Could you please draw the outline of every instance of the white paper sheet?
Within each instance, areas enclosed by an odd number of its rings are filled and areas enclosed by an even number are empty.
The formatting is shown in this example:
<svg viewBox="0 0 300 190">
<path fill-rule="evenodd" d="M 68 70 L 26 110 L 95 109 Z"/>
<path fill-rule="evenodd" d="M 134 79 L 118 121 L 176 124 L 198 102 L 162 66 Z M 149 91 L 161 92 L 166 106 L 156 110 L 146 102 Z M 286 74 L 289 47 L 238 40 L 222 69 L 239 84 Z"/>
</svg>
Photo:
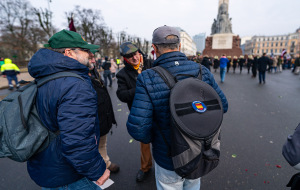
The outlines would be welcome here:
<svg viewBox="0 0 300 190">
<path fill-rule="evenodd" d="M 114 182 L 115 181 L 113 181 L 109 178 L 104 184 L 100 186 L 98 185 L 100 188 L 104 190 L 105 189 L 112 185 Z M 94 182 L 96 185 L 98 184 L 94 181 Z"/>
</svg>

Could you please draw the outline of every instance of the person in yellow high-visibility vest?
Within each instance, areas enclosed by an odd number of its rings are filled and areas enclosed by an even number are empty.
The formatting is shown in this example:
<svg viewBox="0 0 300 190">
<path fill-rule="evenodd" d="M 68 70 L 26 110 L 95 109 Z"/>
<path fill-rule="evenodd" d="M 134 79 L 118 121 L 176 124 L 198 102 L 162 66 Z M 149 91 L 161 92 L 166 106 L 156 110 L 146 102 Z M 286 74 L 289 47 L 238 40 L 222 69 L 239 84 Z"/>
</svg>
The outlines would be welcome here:
<svg viewBox="0 0 300 190">
<path fill-rule="evenodd" d="M 119 71 L 119 66 L 121 62 L 121 61 L 117 56 L 116 63 Z"/>
<path fill-rule="evenodd" d="M 1 72 L 4 78 L 6 77 L 8 81 L 9 86 L 9 90 L 13 90 L 14 86 L 13 87 L 12 80 L 16 81 L 15 82 L 17 90 L 18 89 L 20 85 L 19 86 L 18 80 L 16 75 L 19 74 L 20 74 L 20 70 L 13 62 L 12 64 L 12 60 L 8 58 L 6 58 L 5 60 L 4 58 L 4 63 L 1 67 Z"/>
</svg>

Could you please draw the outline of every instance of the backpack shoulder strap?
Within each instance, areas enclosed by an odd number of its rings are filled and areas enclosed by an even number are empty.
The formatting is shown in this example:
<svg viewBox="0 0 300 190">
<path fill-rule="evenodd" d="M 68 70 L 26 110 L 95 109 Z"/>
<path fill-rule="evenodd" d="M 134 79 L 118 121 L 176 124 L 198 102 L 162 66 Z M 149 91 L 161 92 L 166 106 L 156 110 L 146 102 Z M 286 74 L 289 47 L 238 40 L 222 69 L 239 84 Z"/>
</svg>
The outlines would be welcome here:
<svg viewBox="0 0 300 190">
<path fill-rule="evenodd" d="M 80 79 L 84 81 L 85 81 L 82 77 L 75 73 L 69 72 L 60 72 L 50 75 L 47 76 L 40 79 L 36 79 L 37 87 L 40 87 L 46 83 L 52 80 L 64 77 L 75 77 Z"/>
<path fill-rule="evenodd" d="M 166 69 L 160 66 L 155 66 L 157 67 L 150 68 L 159 74 L 160 76 L 164 81 L 171 90 L 174 86 L 175 86 L 176 82 L 172 74 Z"/>
<path fill-rule="evenodd" d="M 202 81 L 202 66 L 199 62 L 199 68 L 200 66 L 199 71 L 199 73 L 197 77 L 198 79 Z"/>
</svg>

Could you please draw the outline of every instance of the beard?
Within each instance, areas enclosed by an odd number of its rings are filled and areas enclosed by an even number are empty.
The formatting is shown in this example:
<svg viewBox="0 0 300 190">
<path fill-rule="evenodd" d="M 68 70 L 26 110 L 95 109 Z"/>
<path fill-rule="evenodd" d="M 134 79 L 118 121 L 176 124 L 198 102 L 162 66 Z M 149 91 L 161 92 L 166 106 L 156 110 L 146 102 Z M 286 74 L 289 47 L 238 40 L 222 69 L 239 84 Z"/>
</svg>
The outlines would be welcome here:
<svg viewBox="0 0 300 190">
<path fill-rule="evenodd" d="M 77 61 L 84 65 L 88 67 L 90 67 L 89 60 L 89 58 L 88 57 L 84 57 L 84 56 L 78 53 L 76 53 L 77 59 Z"/>
</svg>

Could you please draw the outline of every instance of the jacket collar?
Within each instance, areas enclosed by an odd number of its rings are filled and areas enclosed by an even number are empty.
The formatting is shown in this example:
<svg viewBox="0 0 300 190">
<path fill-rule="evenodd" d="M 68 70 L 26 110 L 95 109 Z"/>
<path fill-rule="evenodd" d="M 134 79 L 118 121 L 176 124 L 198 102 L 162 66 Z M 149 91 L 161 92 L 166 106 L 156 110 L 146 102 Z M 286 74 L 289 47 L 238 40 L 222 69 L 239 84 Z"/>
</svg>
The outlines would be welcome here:
<svg viewBox="0 0 300 190">
<path fill-rule="evenodd" d="M 187 59 L 186 55 L 178 51 L 174 51 L 176 52 L 171 52 L 160 55 L 154 62 L 153 65 L 153 67 L 156 66 L 169 62 L 178 61 L 186 61 Z"/>
</svg>

